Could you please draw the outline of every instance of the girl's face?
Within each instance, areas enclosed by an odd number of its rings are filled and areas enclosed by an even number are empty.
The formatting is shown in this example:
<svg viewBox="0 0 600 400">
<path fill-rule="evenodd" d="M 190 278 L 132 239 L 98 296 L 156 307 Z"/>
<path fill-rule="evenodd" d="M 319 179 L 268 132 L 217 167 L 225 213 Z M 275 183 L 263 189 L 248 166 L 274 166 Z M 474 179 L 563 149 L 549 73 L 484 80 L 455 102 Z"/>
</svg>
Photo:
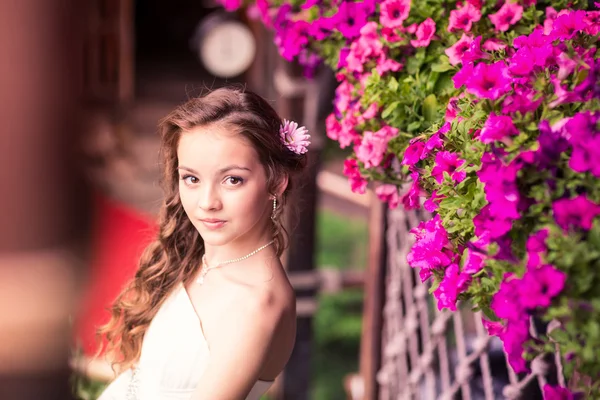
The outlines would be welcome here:
<svg viewBox="0 0 600 400">
<path fill-rule="evenodd" d="M 231 243 L 248 241 L 253 242 L 261 239 L 267 225 L 270 221 L 270 212 L 272 208 L 272 197 L 268 192 L 265 170 L 259 160 L 257 152 L 246 139 L 218 125 L 210 125 L 192 129 L 182 133 L 178 148 L 179 191 L 182 204 L 187 215 L 207 245 L 219 246 Z"/>
</svg>

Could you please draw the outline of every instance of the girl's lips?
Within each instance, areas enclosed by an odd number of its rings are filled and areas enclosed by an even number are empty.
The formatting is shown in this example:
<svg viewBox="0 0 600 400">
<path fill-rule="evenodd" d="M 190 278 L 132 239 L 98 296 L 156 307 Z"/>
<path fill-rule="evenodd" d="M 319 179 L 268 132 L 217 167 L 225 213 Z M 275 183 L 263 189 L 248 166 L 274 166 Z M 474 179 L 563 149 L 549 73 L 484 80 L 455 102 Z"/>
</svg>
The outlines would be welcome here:
<svg viewBox="0 0 600 400">
<path fill-rule="evenodd" d="M 212 230 L 221 228 L 226 222 L 227 221 L 215 219 L 201 219 L 200 221 L 202 222 L 205 227 Z"/>
</svg>

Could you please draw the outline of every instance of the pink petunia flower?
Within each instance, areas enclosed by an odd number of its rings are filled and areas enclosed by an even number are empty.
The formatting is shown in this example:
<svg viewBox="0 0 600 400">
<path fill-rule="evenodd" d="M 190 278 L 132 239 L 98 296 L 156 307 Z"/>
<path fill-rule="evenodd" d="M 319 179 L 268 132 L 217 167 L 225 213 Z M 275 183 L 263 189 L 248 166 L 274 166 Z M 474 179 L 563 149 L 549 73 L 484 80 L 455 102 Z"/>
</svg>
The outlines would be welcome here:
<svg viewBox="0 0 600 400">
<path fill-rule="evenodd" d="M 401 165 L 413 166 L 420 161 L 425 147 L 425 145 L 422 141 L 418 140 L 409 144 L 404 153 L 403 158 L 401 162 Z"/>
<path fill-rule="evenodd" d="M 449 20 L 448 31 L 451 32 L 458 30 L 462 30 L 465 32 L 470 32 L 473 23 L 479 21 L 481 17 L 481 13 L 480 10 L 467 1 L 463 6 L 457 9 L 450 12 L 450 16 Z"/>
<path fill-rule="evenodd" d="M 462 62 L 462 58 L 465 52 L 468 51 L 473 40 L 471 37 L 463 33 L 460 39 L 453 45 L 445 50 L 445 54 L 449 57 L 449 61 L 451 65 L 456 65 Z"/>
<path fill-rule="evenodd" d="M 533 268 L 528 270 L 523 277 L 519 286 L 519 296 L 524 306 L 529 309 L 535 309 L 539 307 L 546 308 L 550 306 L 551 300 L 559 294 L 563 290 L 566 279 L 566 274 L 550 265 L 545 265 L 538 268 Z"/>
<path fill-rule="evenodd" d="M 399 201 L 398 187 L 395 185 L 389 184 L 385 184 L 377 187 L 375 191 L 378 198 L 383 202 L 387 202 L 390 209 L 394 209 L 398 207 Z"/>
<path fill-rule="evenodd" d="M 456 182 L 460 182 L 464 180 L 466 176 L 466 171 L 457 171 L 458 168 L 462 166 L 466 161 L 458 158 L 459 153 L 453 153 L 446 151 L 442 151 L 436 154 L 435 165 L 432 170 L 431 174 L 438 183 L 442 183 L 444 179 L 444 171 Z"/>
<path fill-rule="evenodd" d="M 434 35 L 436 30 L 436 25 L 432 18 L 428 18 L 419 25 L 416 31 L 416 35 L 417 39 L 410 42 L 413 47 L 427 47 L 430 43 L 431 40 Z"/>
<path fill-rule="evenodd" d="M 379 166 L 383 160 L 385 154 L 387 150 L 387 145 L 390 139 L 396 135 L 398 131 L 397 128 L 386 126 L 376 132 L 366 131 L 363 136 L 361 143 L 357 146 L 355 148 L 356 155 L 359 161 L 363 162 L 365 168 L 369 168 Z"/>
<path fill-rule="evenodd" d="M 512 118 L 508 116 L 498 115 L 492 112 L 486 121 L 479 137 L 480 141 L 487 144 L 499 141 L 509 136 L 518 135 L 519 132 L 513 123 Z"/>
<path fill-rule="evenodd" d="M 307 129 L 303 126 L 299 127 L 297 122 L 284 119 L 283 124 L 280 128 L 280 135 L 282 140 L 288 149 L 297 154 L 305 154 L 308 150 L 310 136 Z"/>
<path fill-rule="evenodd" d="M 552 207 L 555 220 L 558 225 L 567 233 L 572 227 L 576 229 L 580 228 L 587 231 L 591 229 L 594 220 L 600 213 L 600 205 L 597 204 L 588 199 L 586 195 L 584 194 L 571 199 L 561 199 L 554 202 Z"/>
<path fill-rule="evenodd" d="M 338 11 L 333 17 L 334 24 L 343 36 L 350 39 L 360 36 L 360 30 L 367 22 L 367 18 L 368 16 L 364 4 L 356 2 L 342 2 L 338 9 Z"/>
<path fill-rule="evenodd" d="M 497 13 L 489 15 L 489 17 L 494 26 L 497 31 L 504 32 L 508 30 L 510 26 L 516 24 L 522 17 L 523 11 L 523 7 L 516 3 L 511 3 L 510 1 L 506 1 Z"/>
<path fill-rule="evenodd" d="M 407 192 L 402 196 L 401 201 L 406 211 L 407 210 L 412 210 L 420 208 L 420 198 L 422 191 L 419 184 L 419 174 L 416 172 L 411 173 L 411 178 L 413 182 L 411 186 Z"/>
<path fill-rule="evenodd" d="M 438 215 L 428 221 L 423 221 L 415 228 L 410 231 L 415 237 L 415 242 L 407 256 L 407 262 L 413 268 L 419 268 L 420 277 L 423 282 L 431 276 L 431 270 L 437 269 L 438 270 L 448 266 L 452 261 L 451 254 L 447 248 L 449 242 L 446 230 L 442 225 L 440 216 Z"/>
<path fill-rule="evenodd" d="M 380 5 L 380 22 L 384 27 L 389 28 L 397 28 L 402 26 L 404 21 L 408 17 L 410 10 L 411 0 L 384 0 Z"/>
<path fill-rule="evenodd" d="M 479 97 L 494 100 L 496 100 L 510 90 L 511 86 L 511 82 L 506 65 L 503 61 L 498 61 L 492 64 L 479 63 L 473 70 L 472 77 L 466 81 L 466 87 L 469 92 Z"/>
<path fill-rule="evenodd" d="M 460 267 L 454 263 L 445 268 L 444 276 L 438 287 L 433 293 L 438 302 L 437 306 L 439 311 L 445 308 L 447 308 L 452 311 L 456 311 L 456 304 L 458 295 L 467 290 L 471 281 L 470 275 L 464 273 L 460 273 Z"/>
<path fill-rule="evenodd" d="M 395 72 L 400 70 L 403 68 L 403 64 L 400 63 L 393 59 L 387 57 L 382 53 L 377 61 L 376 70 L 379 75 L 382 76 L 389 71 L 393 71 Z"/>
<path fill-rule="evenodd" d="M 502 40 L 493 38 L 490 38 L 482 45 L 483 49 L 489 51 L 496 51 L 503 50 L 508 46 Z"/>
<path fill-rule="evenodd" d="M 575 400 L 582 399 L 581 393 L 575 393 L 571 392 L 568 388 L 546 384 L 543 389 L 543 396 L 545 400 Z"/>
<path fill-rule="evenodd" d="M 352 192 L 362 194 L 366 193 L 367 180 L 363 178 L 360 172 L 357 160 L 353 159 L 346 159 L 344 162 L 343 174 L 348 177 L 351 187 Z"/>
<path fill-rule="evenodd" d="M 554 21 L 553 20 L 552 30 L 549 35 L 552 40 L 558 39 L 563 40 L 568 40 L 573 38 L 579 32 L 587 28 L 587 23 L 585 22 L 586 12 L 582 10 L 570 10 L 561 16 L 560 12 Z"/>
</svg>

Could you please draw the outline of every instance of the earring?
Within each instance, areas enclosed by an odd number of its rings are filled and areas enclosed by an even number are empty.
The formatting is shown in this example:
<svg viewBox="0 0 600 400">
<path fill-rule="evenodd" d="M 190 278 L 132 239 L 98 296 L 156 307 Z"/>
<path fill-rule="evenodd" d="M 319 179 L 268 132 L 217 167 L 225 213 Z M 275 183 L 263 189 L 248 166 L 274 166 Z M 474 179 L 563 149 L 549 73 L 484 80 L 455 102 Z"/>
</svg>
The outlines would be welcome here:
<svg viewBox="0 0 600 400">
<path fill-rule="evenodd" d="M 275 218 L 275 214 L 277 206 L 277 201 L 275 196 L 273 199 L 273 209 L 271 218 L 274 222 Z"/>
</svg>

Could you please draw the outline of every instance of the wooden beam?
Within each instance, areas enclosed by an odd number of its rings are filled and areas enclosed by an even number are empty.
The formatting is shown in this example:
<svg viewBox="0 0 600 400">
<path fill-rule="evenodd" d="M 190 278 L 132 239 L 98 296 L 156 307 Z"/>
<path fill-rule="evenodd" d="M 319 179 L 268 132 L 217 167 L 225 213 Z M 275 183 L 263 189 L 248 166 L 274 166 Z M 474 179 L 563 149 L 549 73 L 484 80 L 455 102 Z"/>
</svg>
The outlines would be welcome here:
<svg viewBox="0 0 600 400">
<path fill-rule="evenodd" d="M 385 298 L 386 254 L 385 248 L 386 208 L 385 203 L 374 202 L 371 211 L 369 222 L 369 243 L 368 266 L 365 283 L 362 332 L 360 355 L 360 374 L 364 383 L 364 400 L 377 400 L 378 387 L 376 376 L 381 364 L 381 346 L 383 323 L 383 307 Z"/>
</svg>

